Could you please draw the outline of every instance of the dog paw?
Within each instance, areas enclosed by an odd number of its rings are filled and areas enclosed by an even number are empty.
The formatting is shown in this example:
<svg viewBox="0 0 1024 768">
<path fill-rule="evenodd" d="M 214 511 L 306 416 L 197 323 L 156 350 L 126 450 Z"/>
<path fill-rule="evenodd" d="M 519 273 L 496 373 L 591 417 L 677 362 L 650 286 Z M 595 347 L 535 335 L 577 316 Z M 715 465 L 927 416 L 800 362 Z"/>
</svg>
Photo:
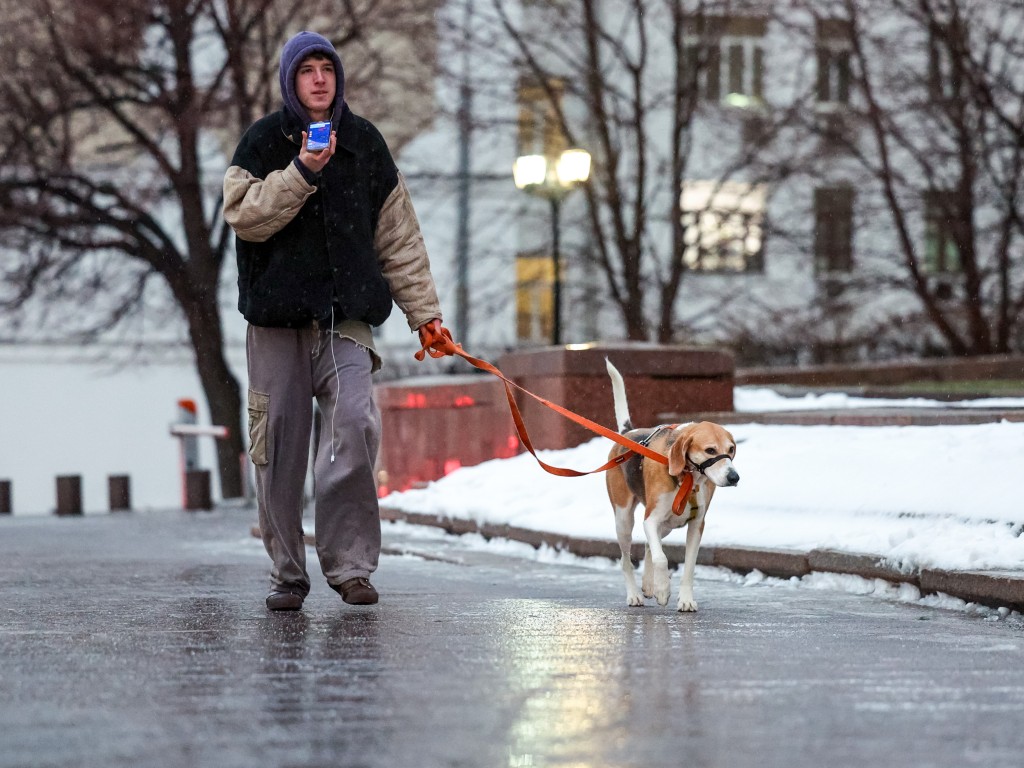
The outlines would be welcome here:
<svg viewBox="0 0 1024 768">
<path fill-rule="evenodd" d="M 657 601 L 660 606 L 664 606 L 668 603 L 670 595 L 670 588 L 657 589 L 654 595 Z"/>
<path fill-rule="evenodd" d="M 686 594 L 687 593 L 680 594 L 677 604 L 677 610 L 680 612 L 693 612 L 697 611 L 698 605 L 692 593 Z"/>
<path fill-rule="evenodd" d="M 631 607 L 644 607 L 644 599 L 639 593 L 635 593 L 627 596 L 627 604 Z"/>
</svg>

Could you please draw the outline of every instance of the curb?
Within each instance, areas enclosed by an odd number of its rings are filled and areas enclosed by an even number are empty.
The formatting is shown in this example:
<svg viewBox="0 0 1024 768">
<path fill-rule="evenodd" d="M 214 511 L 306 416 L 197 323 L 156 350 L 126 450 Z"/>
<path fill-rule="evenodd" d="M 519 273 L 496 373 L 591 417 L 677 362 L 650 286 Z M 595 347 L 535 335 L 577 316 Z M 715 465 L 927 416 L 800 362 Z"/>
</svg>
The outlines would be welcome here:
<svg viewBox="0 0 1024 768">
<path fill-rule="evenodd" d="M 767 576 L 786 579 L 805 576 L 815 571 L 854 575 L 869 579 L 878 579 L 897 584 L 909 584 L 919 589 L 922 595 L 941 594 L 993 608 L 1008 608 L 1024 612 L 1024 573 L 997 571 L 952 571 L 933 569 L 905 572 L 893 567 L 877 556 L 818 549 L 807 552 L 787 550 L 701 546 L 697 564 L 721 567 L 743 574 L 756 570 Z M 617 561 L 620 555 L 617 543 L 610 540 L 586 539 L 501 524 L 479 524 L 474 521 L 421 513 L 413 513 L 382 507 L 380 513 L 383 521 L 438 527 L 451 534 L 479 534 L 486 539 L 499 538 L 521 542 L 539 548 L 543 545 L 583 557 L 602 557 Z M 666 544 L 664 548 L 671 569 L 684 562 L 684 545 Z M 644 544 L 634 543 L 631 554 L 636 561 L 644 557 Z"/>
</svg>

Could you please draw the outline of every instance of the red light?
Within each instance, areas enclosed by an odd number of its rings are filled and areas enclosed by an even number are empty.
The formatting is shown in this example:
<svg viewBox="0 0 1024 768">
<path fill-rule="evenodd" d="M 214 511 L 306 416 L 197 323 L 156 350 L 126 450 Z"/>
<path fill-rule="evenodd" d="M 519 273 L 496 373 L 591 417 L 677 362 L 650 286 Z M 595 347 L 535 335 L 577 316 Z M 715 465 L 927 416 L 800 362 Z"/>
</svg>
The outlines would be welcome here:
<svg viewBox="0 0 1024 768">
<path fill-rule="evenodd" d="M 494 458 L 510 458 L 515 456 L 519 453 L 520 447 L 520 440 L 514 435 L 508 435 L 503 446 L 501 443 L 495 443 L 493 448 Z"/>
<path fill-rule="evenodd" d="M 454 403 L 454 407 L 469 407 L 475 405 L 475 401 L 472 396 L 466 395 L 460 395 L 455 398 Z"/>
<path fill-rule="evenodd" d="M 443 470 L 443 474 L 447 475 L 461 467 L 462 465 L 460 460 L 456 458 L 452 458 L 445 461 Z"/>
<path fill-rule="evenodd" d="M 411 392 L 406 395 L 403 405 L 403 407 L 411 409 L 421 409 L 427 407 L 427 396 L 423 393 L 413 393 Z"/>
</svg>

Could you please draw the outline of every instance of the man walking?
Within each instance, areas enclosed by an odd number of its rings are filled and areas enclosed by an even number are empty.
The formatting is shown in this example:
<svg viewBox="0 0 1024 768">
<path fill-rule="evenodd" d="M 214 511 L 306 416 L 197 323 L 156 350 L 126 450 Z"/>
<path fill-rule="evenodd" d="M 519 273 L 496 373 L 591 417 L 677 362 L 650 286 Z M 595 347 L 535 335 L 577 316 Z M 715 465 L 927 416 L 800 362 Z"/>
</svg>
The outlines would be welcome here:
<svg viewBox="0 0 1024 768">
<path fill-rule="evenodd" d="M 369 579 L 377 566 L 380 549 L 380 520 L 373 469 L 380 440 L 380 415 L 372 396 L 371 374 L 381 366 L 370 327 L 382 324 L 396 302 L 424 346 L 441 337 L 441 311 L 421 232 L 405 183 L 380 133 L 370 122 L 352 113 L 345 101 L 343 64 L 332 44 L 319 34 L 303 31 L 283 46 L 279 71 L 284 107 L 254 123 L 241 137 L 224 180 L 224 217 L 236 234 L 240 311 L 248 322 L 247 347 L 250 456 L 256 468 L 258 512 L 264 545 L 272 560 L 268 609 L 299 610 L 310 589 L 302 530 L 302 499 L 315 397 L 324 418 L 314 467 L 316 551 L 326 581 L 348 604 L 376 604 L 379 595 Z M 330 122 L 330 146 L 318 152 L 308 149 L 309 124 Z"/>
</svg>

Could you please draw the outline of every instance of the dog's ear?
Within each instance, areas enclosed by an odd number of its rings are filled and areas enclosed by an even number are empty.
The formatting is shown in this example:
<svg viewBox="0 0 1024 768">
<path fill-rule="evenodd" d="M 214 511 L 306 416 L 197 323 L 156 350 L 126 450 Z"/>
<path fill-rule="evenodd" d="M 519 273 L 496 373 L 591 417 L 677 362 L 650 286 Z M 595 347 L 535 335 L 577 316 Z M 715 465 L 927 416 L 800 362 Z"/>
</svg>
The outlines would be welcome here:
<svg viewBox="0 0 1024 768">
<path fill-rule="evenodd" d="M 694 435 L 694 430 L 688 427 L 681 430 L 677 438 L 671 445 L 668 452 L 668 471 L 671 476 L 679 476 L 686 469 L 687 455 L 688 451 L 692 444 Z"/>
</svg>

